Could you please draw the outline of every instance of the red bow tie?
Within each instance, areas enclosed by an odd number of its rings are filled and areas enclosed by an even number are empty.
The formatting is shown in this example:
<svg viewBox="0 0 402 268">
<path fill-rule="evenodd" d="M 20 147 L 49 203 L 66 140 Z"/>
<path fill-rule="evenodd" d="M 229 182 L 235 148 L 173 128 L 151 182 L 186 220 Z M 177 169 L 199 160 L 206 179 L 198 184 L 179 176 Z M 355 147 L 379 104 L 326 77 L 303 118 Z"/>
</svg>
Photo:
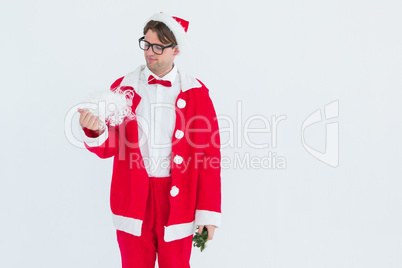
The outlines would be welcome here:
<svg viewBox="0 0 402 268">
<path fill-rule="evenodd" d="M 172 86 L 170 81 L 164 80 L 159 80 L 154 77 L 155 76 L 150 75 L 148 79 L 148 84 L 158 84 L 162 85 L 166 87 L 170 87 Z"/>
</svg>

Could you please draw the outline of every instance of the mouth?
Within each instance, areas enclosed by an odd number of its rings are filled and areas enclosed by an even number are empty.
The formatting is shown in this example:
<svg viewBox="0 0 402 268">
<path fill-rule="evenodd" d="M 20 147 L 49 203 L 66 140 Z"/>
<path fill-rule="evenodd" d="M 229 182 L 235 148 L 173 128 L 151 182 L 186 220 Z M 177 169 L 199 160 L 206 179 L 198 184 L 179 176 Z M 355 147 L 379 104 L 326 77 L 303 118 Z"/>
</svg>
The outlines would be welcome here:
<svg viewBox="0 0 402 268">
<path fill-rule="evenodd" d="M 156 61 L 156 59 L 148 58 L 147 57 L 148 62 L 152 62 Z"/>
</svg>

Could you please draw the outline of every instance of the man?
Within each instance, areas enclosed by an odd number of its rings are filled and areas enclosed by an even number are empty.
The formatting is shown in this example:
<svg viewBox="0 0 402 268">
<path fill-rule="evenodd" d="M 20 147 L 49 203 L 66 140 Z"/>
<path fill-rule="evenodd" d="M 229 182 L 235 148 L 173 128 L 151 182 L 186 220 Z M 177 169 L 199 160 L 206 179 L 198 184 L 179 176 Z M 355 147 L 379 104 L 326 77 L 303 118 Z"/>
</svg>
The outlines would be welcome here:
<svg viewBox="0 0 402 268">
<path fill-rule="evenodd" d="M 139 267 L 154 267 L 157 253 L 159 268 L 176 267 L 188 267 L 192 248 L 192 238 L 197 226 L 200 234 L 205 225 L 208 230 L 208 241 L 213 239 L 215 228 L 219 227 L 221 219 L 220 137 L 218 124 L 215 111 L 207 89 L 203 83 L 178 69 L 174 62 L 175 57 L 183 51 L 188 24 L 185 20 L 162 13 L 158 13 L 152 16 L 144 27 L 144 36 L 139 39 L 140 48 L 144 50 L 146 65 L 141 65 L 134 71 L 116 80 L 111 87 L 111 91 L 130 92 L 132 104 L 131 109 L 135 115 L 135 119 L 128 119 L 118 126 L 111 126 L 106 123 L 107 127 L 102 129 L 100 120 L 87 110 L 79 110 L 83 136 L 86 148 L 101 158 L 114 157 L 114 163 L 110 198 L 114 224 L 117 230 L 117 236 L 124 268 Z"/>
</svg>

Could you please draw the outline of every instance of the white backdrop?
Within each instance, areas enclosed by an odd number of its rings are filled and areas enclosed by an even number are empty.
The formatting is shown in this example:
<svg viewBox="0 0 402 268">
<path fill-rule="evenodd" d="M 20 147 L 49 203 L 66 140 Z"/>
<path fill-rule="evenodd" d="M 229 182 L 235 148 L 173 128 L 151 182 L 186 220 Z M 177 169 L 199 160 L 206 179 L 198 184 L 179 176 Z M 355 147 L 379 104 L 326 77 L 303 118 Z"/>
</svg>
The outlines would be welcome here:
<svg viewBox="0 0 402 268">
<path fill-rule="evenodd" d="M 176 65 L 203 81 L 209 89 L 218 115 L 222 118 L 222 155 L 227 161 L 222 170 L 222 225 L 204 253 L 193 247 L 191 267 L 270 267 L 274 268 L 373 267 L 402 267 L 402 252 L 401 140 L 402 136 L 400 94 L 402 83 L 402 37 L 400 33 L 402 5 L 401 1 L 313 1 L 211 1 L 109 1 L 105 0 L 21 1 L 2 1 L 0 5 L 0 42 L 2 97 L 1 111 L 0 250 L 0 268 L 29 267 L 120 267 L 120 257 L 109 206 L 109 193 L 113 159 L 102 160 L 86 150 L 75 147 L 66 139 L 64 123 L 67 112 L 93 90 L 107 90 L 112 82 L 144 63 L 143 54 L 137 45 L 144 23 L 153 13 L 161 11 L 190 21 L 188 33 L 189 45 L 186 53 L 176 58 Z M 321 161 L 306 150 L 324 151 L 327 145 L 337 149 L 331 152 L 333 166 Z M 323 119 L 305 129 L 302 141 L 302 125 L 309 115 L 320 109 Z M 281 117 L 276 130 L 264 131 L 267 121 Z M 334 118 L 325 119 L 324 107 L 332 102 Z M 284 165 L 259 165 L 261 161 L 281 161 Z M 243 129 L 260 128 L 260 133 L 244 134 Z M 227 130 L 230 124 L 227 118 L 233 120 L 233 133 Z M 252 145 L 268 143 L 268 147 L 259 149 Z M 325 128 L 339 126 L 339 132 Z"/>
</svg>

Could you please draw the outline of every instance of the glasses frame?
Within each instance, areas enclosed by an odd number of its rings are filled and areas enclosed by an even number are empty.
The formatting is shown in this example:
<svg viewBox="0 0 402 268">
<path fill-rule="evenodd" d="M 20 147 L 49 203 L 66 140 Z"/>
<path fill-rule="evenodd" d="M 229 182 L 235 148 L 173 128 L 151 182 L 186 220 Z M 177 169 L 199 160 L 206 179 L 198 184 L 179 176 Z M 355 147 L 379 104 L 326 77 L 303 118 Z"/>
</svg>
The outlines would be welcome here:
<svg viewBox="0 0 402 268">
<path fill-rule="evenodd" d="M 145 51 L 149 50 L 150 47 L 152 47 L 152 51 L 156 54 L 158 55 L 162 55 L 165 49 L 168 48 L 176 46 L 176 44 L 174 43 L 170 45 L 166 46 L 162 46 L 159 44 L 152 44 L 145 40 L 145 36 L 142 37 L 138 39 L 139 43 L 139 47 L 143 50 Z M 162 47 L 162 52 L 160 54 L 156 52 L 155 53 L 154 46 L 155 45 Z M 148 49 L 143 49 L 141 46 L 141 41 L 142 41 L 146 42 L 149 46 Z"/>
</svg>

